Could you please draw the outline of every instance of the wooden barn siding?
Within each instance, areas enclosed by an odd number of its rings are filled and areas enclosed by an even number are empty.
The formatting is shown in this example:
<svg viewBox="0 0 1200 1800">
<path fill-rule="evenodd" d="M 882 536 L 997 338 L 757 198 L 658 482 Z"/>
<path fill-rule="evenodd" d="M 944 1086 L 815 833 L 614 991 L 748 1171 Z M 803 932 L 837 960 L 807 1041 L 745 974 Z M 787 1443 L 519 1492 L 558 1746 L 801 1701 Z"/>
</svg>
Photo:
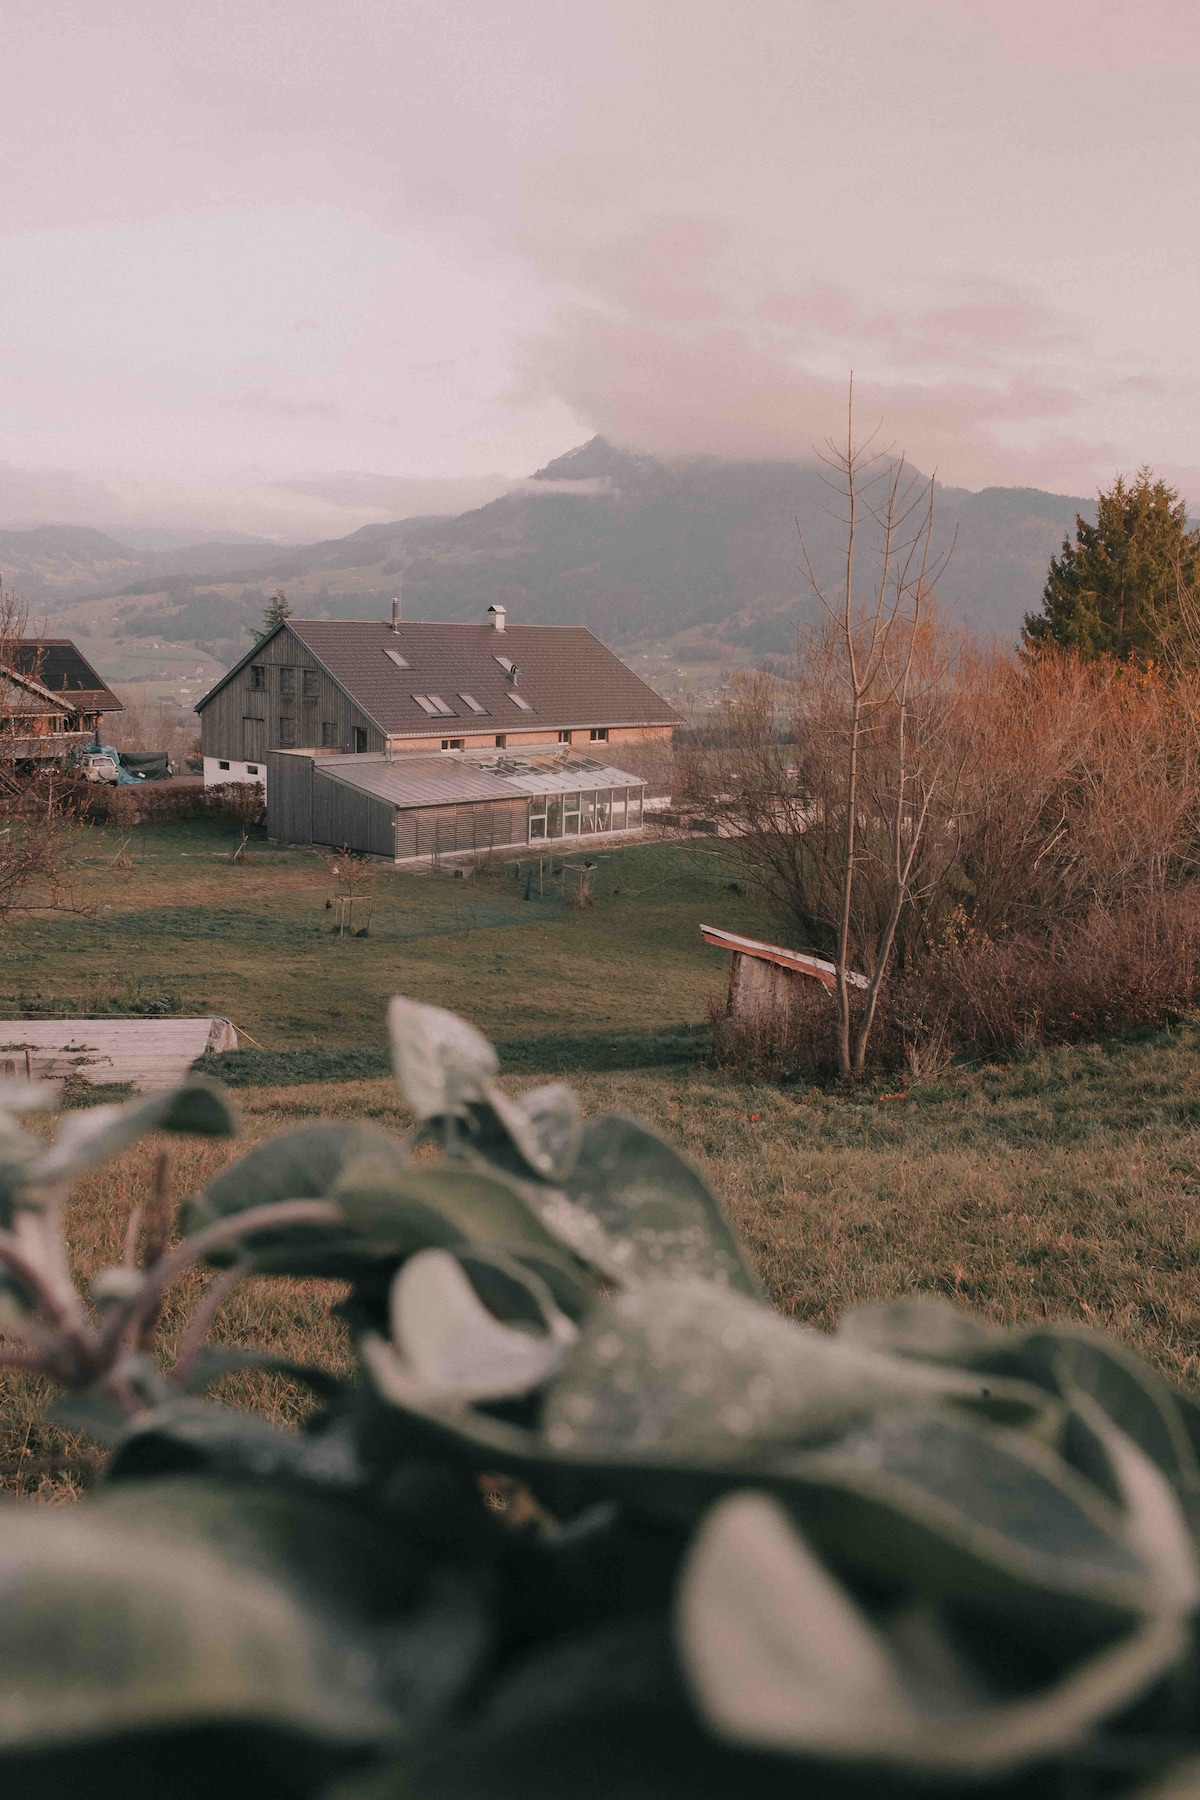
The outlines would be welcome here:
<svg viewBox="0 0 1200 1800">
<path fill-rule="evenodd" d="M 306 844 L 313 842 L 313 762 L 308 758 L 273 752 L 267 757 L 267 831 L 269 840 L 286 843 Z"/>
<path fill-rule="evenodd" d="M 391 802 L 351 787 L 324 774 L 317 763 L 312 763 L 311 841 L 339 848 L 344 845 L 353 850 L 393 858 L 393 806 Z"/>
<path fill-rule="evenodd" d="M 339 749 L 350 746 L 353 728 L 366 729 L 368 751 L 385 749 L 385 735 L 318 665 L 306 648 L 286 626 L 252 661 L 267 666 L 266 689 L 252 690 L 250 662 L 206 706 L 200 715 L 202 754 L 222 759 L 253 760 L 279 748 L 279 719 L 290 718 L 294 721 L 296 748 L 319 748 L 322 744 L 322 724 L 327 721 L 337 726 Z M 279 667 L 288 665 L 295 670 L 293 696 L 279 694 Z M 310 698 L 303 697 L 303 669 L 317 671 L 317 694 Z M 243 723 L 250 717 L 264 721 L 256 732 Z"/>
<path fill-rule="evenodd" d="M 466 803 L 450 806 L 400 809 L 396 812 L 394 854 L 396 861 L 524 845 L 528 835 L 528 802 L 522 799 Z"/>
</svg>

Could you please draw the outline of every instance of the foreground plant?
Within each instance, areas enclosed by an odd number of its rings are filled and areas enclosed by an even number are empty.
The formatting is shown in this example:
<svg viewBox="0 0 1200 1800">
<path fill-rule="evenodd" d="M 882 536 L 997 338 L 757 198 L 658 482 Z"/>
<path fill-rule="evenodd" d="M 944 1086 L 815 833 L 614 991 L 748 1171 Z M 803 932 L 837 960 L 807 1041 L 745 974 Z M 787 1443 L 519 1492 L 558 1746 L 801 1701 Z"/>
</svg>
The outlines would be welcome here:
<svg viewBox="0 0 1200 1800">
<path fill-rule="evenodd" d="M 1006 1333 L 932 1301 L 853 1312 L 833 1337 L 799 1327 L 766 1305 L 714 1198 L 672 1147 L 620 1116 L 584 1123 L 568 1088 L 505 1096 L 488 1042 L 453 1015 L 398 999 L 390 1011 L 396 1074 L 419 1123 L 407 1143 L 362 1124 L 313 1125 L 273 1140 L 232 1165 L 181 1210 L 182 1242 L 149 1271 L 113 1270 L 95 1284 L 98 1317 L 67 1287 L 57 1214 L 67 1179 L 146 1128 L 230 1130 L 220 1093 L 203 1085 L 75 1122 L 49 1151 L 12 1126 L 3 1148 L 7 1358 L 51 1372 L 113 1448 L 104 1486 L 76 1507 L 51 1510 L 10 1502 L 0 1538 L 0 1774 L 20 1794 L 109 1791 L 450 1800 L 694 1800 L 694 1796 L 1200 1795 L 1200 1665 L 1197 1653 L 1200 1407 L 1114 1343 L 1067 1327 Z M 219 1294 L 247 1272 L 342 1279 L 362 1377 L 350 1384 L 307 1370 L 324 1403 L 298 1434 L 204 1402 L 198 1391 L 247 1356 L 200 1347 L 213 1289 L 172 1371 L 135 1346 L 171 1275 L 201 1256 L 220 1267 Z M 501 1491 L 518 1497 L 505 1513 L 483 1502 Z"/>
</svg>

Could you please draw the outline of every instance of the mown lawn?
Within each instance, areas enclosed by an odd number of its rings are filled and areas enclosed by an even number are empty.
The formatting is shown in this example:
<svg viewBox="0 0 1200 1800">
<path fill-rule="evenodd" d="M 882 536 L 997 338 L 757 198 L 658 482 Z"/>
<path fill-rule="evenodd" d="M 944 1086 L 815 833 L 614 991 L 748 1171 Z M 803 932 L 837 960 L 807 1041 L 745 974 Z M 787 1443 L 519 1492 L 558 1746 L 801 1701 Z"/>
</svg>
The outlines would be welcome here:
<svg viewBox="0 0 1200 1800">
<path fill-rule="evenodd" d="M 245 873 L 215 864 L 196 870 L 160 841 L 145 862 L 107 876 L 96 897 L 113 910 L 90 921 L 43 920 L 40 940 L 21 927 L 19 975 L 24 993 L 133 992 L 188 993 L 191 1007 L 227 1011 L 278 1056 L 301 1047 L 328 1057 L 332 1079 L 240 1088 L 246 1143 L 316 1117 L 368 1117 L 400 1131 L 409 1123 L 387 1078 L 348 1079 L 358 1047 L 381 1054 L 383 1007 L 393 990 L 456 1007 L 504 1043 L 514 1091 L 555 1070 L 574 1082 L 589 1114 L 615 1108 L 640 1115 L 681 1145 L 723 1197 L 778 1306 L 802 1320 L 827 1327 L 849 1306 L 904 1291 L 939 1291 L 1005 1322 L 1066 1317 L 1110 1328 L 1178 1380 L 1200 1382 L 1200 1030 L 1191 1025 L 1138 1042 L 1044 1052 L 1010 1067 L 964 1068 L 896 1094 L 747 1086 L 702 1062 L 706 1000 L 722 990 L 724 959 L 698 945 L 697 919 L 767 931 L 721 861 L 691 845 L 631 847 L 604 865 L 596 907 L 580 914 L 559 901 L 523 901 L 511 880 L 471 888 L 386 874 L 376 904 L 392 908 L 391 934 L 340 943 L 328 934 L 323 867 L 296 852 L 252 862 Z M 253 1281 L 237 1291 L 221 1315 L 216 1336 L 240 1344 L 265 1343 L 292 1356 L 344 1359 L 345 1346 L 328 1310 L 337 1293 L 318 1283 Z M 144 1143 L 78 1187 L 71 1214 L 74 1255 L 85 1270 L 116 1259 L 129 1207 L 146 1193 L 156 1144 Z M 29 1386 L 8 1378 L 0 1418 L 0 1453 L 51 1453 L 62 1437 L 33 1420 Z M 173 1145 L 177 1192 L 191 1192 L 239 1147 Z M 293 1418 L 305 1402 L 291 1384 L 240 1379 L 229 1397 Z M 198 1276 L 182 1288 L 166 1320 L 169 1339 L 203 1284 Z M 204 907 L 218 902 L 230 923 L 219 938 L 203 936 Z M 198 936 L 163 929 L 192 906 L 203 916 Z M 426 935 L 399 936 L 419 919 Z"/>
</svg>

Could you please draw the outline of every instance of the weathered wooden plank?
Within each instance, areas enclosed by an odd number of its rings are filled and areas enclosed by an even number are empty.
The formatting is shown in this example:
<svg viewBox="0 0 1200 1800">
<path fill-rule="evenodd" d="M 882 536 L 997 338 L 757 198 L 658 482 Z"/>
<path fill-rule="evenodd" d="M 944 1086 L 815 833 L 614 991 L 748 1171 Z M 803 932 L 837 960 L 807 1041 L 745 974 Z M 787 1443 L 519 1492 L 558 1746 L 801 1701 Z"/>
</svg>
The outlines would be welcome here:
<svg viewBox="0 0 1200 1800">
<path fill-rule="evenodd" d="M 0 1079 L 63 1079 L 74 1073 L 94 1085 L 131 1082 L 141 1090 L 162 1089 L 181 1081 L 196 1058 L 208 1051 L 236 1049 L 238 1035 L 229 1020 L 212 1016 L 197 1019 L 51 1020 L 0 1020 Z"/>
</svg>

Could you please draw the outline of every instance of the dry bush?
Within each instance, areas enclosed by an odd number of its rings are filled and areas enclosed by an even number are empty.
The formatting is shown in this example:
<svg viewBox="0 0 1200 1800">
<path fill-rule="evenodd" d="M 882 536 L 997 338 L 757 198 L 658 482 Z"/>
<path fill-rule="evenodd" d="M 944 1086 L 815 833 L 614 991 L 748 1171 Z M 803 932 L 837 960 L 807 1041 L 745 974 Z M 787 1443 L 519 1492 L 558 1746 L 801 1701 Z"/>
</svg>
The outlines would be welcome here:
<svg viewBox="0 0 1200 1800">
<path fill-rule="evenodd" d="M 1084 664 L 1072 656 L 1055 652 L 1027 664 L 999 655 L 978 658 L 961 694 L 962 730 L 975 746 L 960 796 L 957 862 L 961 904 L 973 928 L 992 937 L 1006 931 L 1053 932 L 1069 918 L 1083 920 L 1096 906 L 1123 907 L 1180 885 L 1195 875 L 1200 811 L 1200 747 L 1195 730 L 1196 698 L 1191 681 L 1110 663 Z M 934 942 L 941 921 L 926 921 L 927 937 Z"/>
<path fill-rule="evenodd" d="M 891 1058 L 923 1054 L 926 1046 L 940 1042 L 975 1056 L 1011 1056 L 1036 1046 L 1112 1036 L 1171 1025 L 1200 1004 L 1200 889 L 1191 886 L 1170 893 L 1148 895 L 1121 909 L 1094 906 L 1084 918 L 1049 929 L 992 939 L 976 932 L 946 946 L 897 983 L 891 995 L 886 1042 Z"/>
<path fill-rule="evenodd" d="M 799 1075 L 818 1080 L 830 1080 L 839 1074 L 838 1017 L 835 1000 L 820 982 L 807 980 L 796 984 L 796 996 L 787 1011 L 763 1012 L 747 1017 L 736 1016 L 714 1001 L 709 1006 L 713 1061 L 738 1080 L 787 1080 Z"/>
</svg>

